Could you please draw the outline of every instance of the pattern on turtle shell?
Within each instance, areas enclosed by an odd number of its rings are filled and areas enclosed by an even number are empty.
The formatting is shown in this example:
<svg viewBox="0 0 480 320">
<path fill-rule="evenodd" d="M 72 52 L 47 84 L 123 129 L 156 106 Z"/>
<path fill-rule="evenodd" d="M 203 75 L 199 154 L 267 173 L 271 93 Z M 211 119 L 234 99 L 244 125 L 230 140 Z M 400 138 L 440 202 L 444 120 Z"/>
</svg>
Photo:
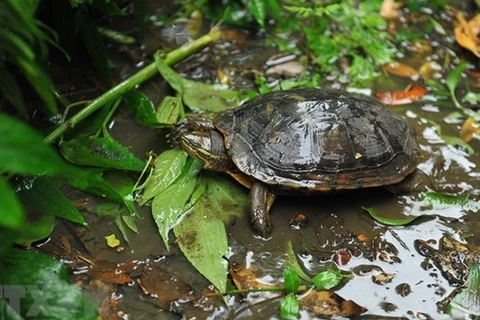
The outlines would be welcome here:
<svg viewBox="0 0 480 320">
<path fill-rule="evenodd" d="M 397 183 L 414 170 L 417 161 L 416 156 L 418 147 L 413 130 L 404 119 L 394 114 L 379 102 L 366 96 L 351 94 L 340 91 L 328 91 L 316 89 L 298 89 L 287 91 L 278 91 L 249 100 L 238 108 L 223 112 L 215 120 L 215 126 L 224 134 L 226 146 L 231 157 L 238 168 L 246 174 L 269 184 L 279 184 L 287 188 L 310 188 L 322 190 L 339 189 L 349 189 Z"/>
</svg>

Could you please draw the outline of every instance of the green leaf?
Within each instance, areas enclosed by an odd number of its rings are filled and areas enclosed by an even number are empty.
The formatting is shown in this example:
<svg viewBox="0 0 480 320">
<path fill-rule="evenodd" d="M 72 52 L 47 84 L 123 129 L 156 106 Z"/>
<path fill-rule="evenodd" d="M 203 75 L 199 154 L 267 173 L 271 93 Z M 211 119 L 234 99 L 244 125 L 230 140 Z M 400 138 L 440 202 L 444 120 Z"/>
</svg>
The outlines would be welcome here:
<svg viewBox="0 0 480 320">
<path fill-rule="evenodd" d="M 265 27 L 266 12 L 267 6 L 266 1 L 264 0 L 247 0 L 247 6 L 250 12 L 254 17 L 258 24 L 263 28 Z"/>
<path fill-rule="evenodd" d="M 128 210 L 131 216 L 138 216 L 137 207 L 136 209 L 133 193 L 133 189 L 135 185 L 134 179 L 128 174 L 124 172 L 114 171 L 108 171 L 104 173 L 103 178 L 122 199 L 122 203 Z"/>
<path fill-rule="evenodd" d="M 182 169 L 186 163 L 188 155 L 182 150 L 177 148 L 178 149 L 172 149 L 165 151 L 155 159 L 153 174 L 148 179 L 145 184 L 141 204 L 143 204 L 152 198 L 161 193 L 175 181 L 179 177 L 182 172 Z"/>
<path fill-rule="evenodd" d="M 441 137 L 445 142 L 446 144 L 451 145 L 456 145 L 461 147 L 465 149 L 466 152 L 470 155 L 471 155 L 475 154 L 475 150 L 466 142 L 459 137 L 451 136 L 442 134 Z"/>
<path fill-rule="evenodd" d="M 330 270 L 332 269 L 325 271 L 321 272 L 315 276 L 312 280 L 317 290 L 326 290 L 334 288 L 339 285 L 341 281 L 343 278 L 343 276 L 340 270 Z"/>
<path fill-rule="evenodd" d="M 175 234 L 180 248 L 187 258 L 197 270 L 207 278 L 211 283 L 215 285 L 220 292 L 225 292 L 226 288 L 227 263 L 224 257 L 228 250 L 227 236 L 225 229 L 225 223 L 229 223 L 234 217 L 242 215 L 246 212 L 248 205 L 248 198 L 246 194 L 240 190 L 238 184 L 233 183 L 226 179 L 213 176 L 209 176 L 207 180 L 207 190 L 199 200 L 195 203 L 190 212 L 174 229 Z"/>
<path fill-rule="evenodd" d="M 114 42 L 121 44 L 133 44 L 137 41 L 136 40 L 135 38 L 119 31 L 107 28 L 101 27 L 97 27 L 99 34 L 108 39 Z"/>
<path fill-rule="evenodd" d="M 208 207 L 202 209 L 205 211 L 209 211 L 214 212 L 215 216 L 221 219 L 226 223 L 230 223 L 234 218 L 244 216 L 247 211 L 249 206 L 248 193 L 246 193 L 244 188 L 237 183 L 225 178 L 212 175 L 208 177 L 207 181 L 208 185 L 207 192 L 205 196 L 208 200 Z"/>
<path fill-rule="evenodd" d="M 115 169 L 137 171 L 142 171 L 145 166 L 145 162 L 136 157 L 129 149 L 110 137 L 106 137 L 92 138 L 84 136 L 80 136 L 77 138 L 69 141 L 65 141 L 60 144 L 60 149 L 65 158 L 78 165 L 90 166 Z"/>
<path fill-rule="evenodd" d="M 68 283 L 69 275 L 63 264 L 45 255 L 29 251 L 19 250 L 11 250 L 8 254 L 4 255 L 0 261 L 0 282 L 3 286 L 2 297 L 3 305 L 16 306 L 20 308 L 10 308 L 5 316 L 3 307 L 0 312 L 0 316 L 5 319 L 24 319 L 28 318 L 43 319 L 72 319 L 93 320 L 97 318 L 96 308 L 100 303 L 91 301 L 82 295 L 82 291 L 77 287 Z"/>
<path fill-rule="evenodd" d="M 184 104 L 194 111 L 205 112 L 218 112 L 237 106 L 240 100 L 241 93 L 237 91 L 227 89 L 223 86 L 218 85 L 214 85 L 188 80 L 183 78 L 179 75 L 163 61 L 159 55 L 155 55 L 155 62 L 160 73 L 164 78 L 180 95 Z"/>
<path fill-rule="evenodd" d="M 462 319 L 471 319 L 471 316 L 480 316 L 480 265 L 477 263 L 475 263 L 470 267 L 468 277 L 465 284 L 460 291 L 453 299 L 449 304 L 450 311 L 449 314 L 453 316 L 452 311 L 454 310 L 462 313 Z M 460 318 L 458 316 L 454 319 Z"/>
<path fill-rule="evenodd" d="M 436 204 L 455 206 L 459 206 L 467 210 L 476 211 L 480 210 L 480 202 L 473 200 L 461 197 L 449 195 L 443 193 L 435 192 L 428 192 L 424 194 L 424 199 L 428 201 L 431 205 Z"/>
<path fill-rule="evenodd" d="M 281 19 L 281 14 L 280 16 L 281 10 L 281 8 L 277 0 L 266 0 L 266 3 L 268 7 L 269 13 L 277 20 Z"/>
<path fill-rule="evenodd" d="M 400 218 L 396 218 L 385 216 L 380 215 L 382 214 L 377 213 L 375 208 L 371 207 L 362 207 L 362 209 L 363 209 L 369 213 L 371 217 L 375 219 L 376 221 L 381 223 L 385 225 L 396 226 L 402 226 L 412 222 L 420 216 L 405 216 Z"/>
<path fill-rule="evenodd" d="M 287 267 L 284 270 L 283 275 L 284 285 L 287 293 L 294 293 L 298 290 L 300 282 L 299 277 L 293 268 Z"/>
<path fill-rule="evenodd" d="M 299 264 L 296 257 L 295 253 L 293 249 L 292 241 L 288 241 L 287 246 L 287 260 L 286 264 L 295 271 L 298 276 L 302 279 L 308 282 L 312 282 L 312 280 L 303 270 Z"/>
<path fill-rule="evenodd" d="M 16 234 L 14 240 L 16 244 L 26 247 L 30 247 L 34 242 L 39 241 L 45 239 L 49 237 L 53 231 L 55 224 L 55 217 L 53 214 L 43 213 L 36 215 L 29 213 L 27 220 L 28 220 Z"/>
<path fill-rule="evenodd" d="M 27 211 L 33 212 L 37 215 L 50 215 L 59 217 L 79 224 L 86 225 L 84 218 L 69 199 L 65 197 L 55 184 L 47 177 L 39 177 L 32 181 L 34 185 L 17 193 Z"/>
<path fill-rule="evenodd" d="M 0 171 L 10 173 L 22 174 L 27 175 L 68 173 L 76 169 L 64 162 L 61 158 L 50 146 L 43 142 L 43 137 L 27 125 L 15 119 L 4 114 L 0 114 Z"/>
<path fill-rule="evenodd" d="M 183 111 L 183 107 L 182 100 L 178 97 L 166 96 L 162 101 L 158 109 L 157 114 L 158 122 L 163 125 L 170 125 L 175 124 Z"/>
<path fill-rule="evenodd" d="M 103 178 L 105 170 L 96 168 L 82 168 L 77 174 L 67 177 L 66 179 L 69 184 L 79 189 L 99 196 L 108 199 L 115 201 L 119 203 L 123 203 L 123 197 Z"/>
<path fill-rule="evenodd" d="M 152 215 L 156 223 L 159 233 L 161 236 L 168 251 L 169 250 L 168 237 L 169 231 L 176 225 L 179 218 L 182 215 L 193 205 L 190 201 L 192 195 L 197 187 L 198 175 L 202 168 L 201 163 L 192 159 L 188 159 L 181 176 L 172 184 L 154 198 L 152 204 Z"/>
<path fill-rule="evenodd" d="M 124 100 L 128 108 L 135 113 L 137 123 L 146 126 L 150 126 L 160 128 L 166 127 L 176 123 L 179 117 L 183 112 L 183 107 L 181 99 L 177 97 L 166 96 L 156 111 L 152 101 L 147 96 L 140 92 L 135 90 L 131 90 L 123 95 Z"/>
<path fill-rule="evenodd" d="M 456 106 L 460 108 L 463 108 L 456 98 L 455 93 L 455 91 L 460 81 L 463 71 L 467 68 L 468 64 L 464 62 L 465 63 L 461 63 L 448 74 L 446 80 L 446 84 L 450 92 L 450 94 Z"/>
<path fill-rule="evenodd" d="M 298 319 L 299 315 L 299 303 L 294 293 L 289 293 L 286 297 L 282 299 L 280 307 L 280 316 L 282 320 L 294 320 Z"/>
<path fill-rule="evenodd" d="M 17 196 L 13 191 L 7 182 L 4 178 L 0 176 L 0 199 L 2 199 L 0 202 L 0 212 L 3 214 L 0 214 L 0 226 L 5 228 L 16 229 L 20 228 L 25 222 L 25 215 L 22 207 Z"/>
<path fill-rule="evenodd" d="M 122 96 L 128 108 L 135 114 L 137 123 L 147 126 L 151 126 L 158 123 L 157 117 L 154 105 L 150 98 L 141 92 L 136 90 L 132 90 L 123 94 Z"/>
<path fill-rule="evenodd" d="M 194 210 L 183 219 L 174 229 L 178 245 L 185 256 L 195 268 L 221 292 L 226 292 L 227 272 L 228 264 L 225 258 L 228 252 L 228 242 L 224 224 L 222 220 L 214 217 L 214 214 L 204 215 L 202 209 L 199 210 L 198 206 L 204 207 L 208 205 L 206 198 L 202 198 L 201 202 L 196 205 Z"/>
</svg>

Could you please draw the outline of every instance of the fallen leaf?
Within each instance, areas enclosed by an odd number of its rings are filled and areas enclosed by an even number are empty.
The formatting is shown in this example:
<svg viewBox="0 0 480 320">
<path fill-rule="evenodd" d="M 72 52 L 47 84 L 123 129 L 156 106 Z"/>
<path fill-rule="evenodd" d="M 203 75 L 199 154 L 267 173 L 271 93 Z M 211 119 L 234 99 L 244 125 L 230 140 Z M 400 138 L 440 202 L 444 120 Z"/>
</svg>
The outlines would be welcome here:
<svg viewBox="0 0 480 320">
<path fill-rule="evenodd" d="M 139 265 L 133 262 L 128 262 L 119 264 L 102 261 L 96 261 L 88 273 L 92 278 L 108 283 L 121 284 L 125 284 L 134 280 L 132 278 L 129 273 Z"/>
<path fill-rule="evenodd" d="M 410 103 L 419 99 L 427 93 L 429 92 L 424 88 L 415 84 L 410 86 L 405 90 L 401 91 L 389 92 L 378 92 L 374 95 L 384 103 L 388 105 L 401 105 Z"/>
<path fill-rule="evenodd" d="M 167 308 L 172 302 L 180 300 L 184 302 L 196 300 L 197 296 L 194 293 L 193 289 L 185 282 L 179 279 L 174 275 L 164 270 L 157 266 L 153 266 L 145 270 L 141 275 L 137 282 L 145 295 L 149 295 L 155 298 L 162 307 Z"/>
<path fill-rule="evenodd" d="M 300 298 L 299 302 L 302 309 L 306 310 L 316 316 L 321 317 L 337 317 L 335 316 L 350 317 L 364 313 L 367 309 L 350 300 L 346 300 L 331 291 L 324 290 L 320 291 L 316 290 L 311 290 L 308 294 Z"/>
<path fill-rule="evenodd" d="M 115 234 L 112 234 L 105 237 L 107 244 L 109 247 L 114 248 L 120 245 L 120 241 L 117 239 Z"/>
<path fill-rule="evenodd" d="M 243 265 L 234 263 L 231 263 L 229 269 L 229 273 L 236 287 L 241 290 L 250 289 L 259 289 L 275 287 L 272 285 L 266 284 L 258 281 L 255 273 L 256 269 L 254 266 L 247 268 Z"/>
<path fill-rule="evenodd" d="M 107 320 L 118 320 L 125 319 L 121 316 L 124 312 L 120 310 L 119 305 L 119 299 L 114 295 L 109 294 L 105 296 L 101 304 L 98 309 L 98 314 L 99 312 L 100 319 Z"/>
<path fill-rule="evenodd" d="M 472 140 L 477 134 L 480 134 L 480 129 L 478 125 L 474 120 L 474 119 L 470 117 L 465 120 L 465 121 L 462 126 L 459 134 L 461 139 L 466 142 L 468 142 Z"/>
<path fill-rule="evenodd" d="M 419 69 L 419 73 L 421 74 L 423 81 L 427 81 L 433 78 L 438 79 L 442 77 L 441 70 L 442 72 L 442 66 L 438 63 L 434 61 L 429 61 L 422 64 Z"/>
<path fill-rule="evenodd" d="M 390 282 L 395 278 L 395 274 L 387 273 L 383 272 L 375 275 L 372 275 L 372 280 L 375 284 L 382 285 Z"/>
<path fill-rule="evenodd" d="M 384 0 L 381 5 L 380 10 L 379 12 L 382 17 L 386 19 L 394 19 L 398 17 L 399 13 L 400 10 L 403 5 L 403 3 L 397 2 L 394 0 Z"/>
<path fill-rule="evenodd" d="M 383 66 L 383 70 L 388 73 L 391 74 L 401 77 L 407 77 L 415 81 L 419 78 L 419 72 L 412 67 L 406 64 L 398 62 L 394 62 L 392 63 L 386 64 Z"/>
<path fill-rule="evenodd" d="M 458 44 L 466 49 L 470 51 L 478 57 L 480 57 L 480 51 L 478 46 L 477 37 L 474 31 L 466 20 L 461 12 L 456 12 L 455 16 L 457 21 L 457 25 L 456 25 L 454 30 L 455 38 Z"/>
<path fill-rule="evenodd" d="M 474 34 L 478 36 L 480 32 L 480 14 L 477 14 L 475 17 L 468 21 L 468 26 L 469 24 L 470 29 L 473 33 Z"/>
</svg>

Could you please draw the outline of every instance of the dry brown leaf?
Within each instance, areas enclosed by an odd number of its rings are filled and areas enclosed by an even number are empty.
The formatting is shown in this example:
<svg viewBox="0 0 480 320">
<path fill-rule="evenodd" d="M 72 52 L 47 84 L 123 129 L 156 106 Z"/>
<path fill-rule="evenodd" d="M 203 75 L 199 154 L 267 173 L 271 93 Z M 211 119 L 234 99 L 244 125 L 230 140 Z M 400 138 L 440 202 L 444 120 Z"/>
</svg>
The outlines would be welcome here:
<svg viewBox="0 0 480 320">
<path fill-rule="evenodd" d="M 260 282 L 257 279 L 255 272 L 255 267 L 253 266 L 247 269 L 245 266 L 238 264 L 231 264 L 229 269 L 229 273 L 236 287 L 241 290 L 249 289 L 270 288 L 274 286 Z"/>
<path fill-rule="evenodd" d="M 372 281 L 376 284 L 381 285 L 391 282 L 395 277 L 395 274 L 382 272 L 382 273 L 374 275 L 371 276 Z"/>
<path fill-rule="evenodd" d="M 331 291 L 322 290 L 324 291 L 313 290 L 299 300 L 300 307 L 318 317 L 328 317 L 328 318 L 337 316 L 350 317 L 364 313 L 367 309 L 350 300 L 346 300 Z"/>
<path fill-rule="evenodd" d="M 472 117 L 468 117 L 462 126 L 459 134 L 461 139 L 466 142 L 470 142 L 473 138 L 475 136 L 480 133 L 480 129 L 477 124 Z"/>
<path fill-rule="evenodd" d="M 380 8 L 380 12 L 379 12 L 382 17 L 386 19 L 394 19 L 398 17 L 400 9 L 403 5 L 402 3 L 397 2 L 394 0 L 384 0 Z"/>
<path fill-rule="evenodd" d="M 383 67 L 384 71 L 390 74 L 392 74 L 401 77 L 406 77 L 410 78 L 415 81 L 419 78 L 419 72 L 412 67 L 406 64 L 398 62 L 392 62 L 394 63 L 385 64 Z"/>
<path fill-rule="evenodd" d="M 145 294 L 154 296 L 158 302 L 165 304 L 178 300 L 187 301 L 191 301 L 197 298 L 192 289 L 187 283 L 179 279 L 172 274 L 156 266 L 153 266 L 143 272 L 137 282 Z"/>
<path fill-rule="evenodd" d="M 459 45 L 470 51 L 478 57 L 480 57 L 480 51 L 478 45 L 477 36 L 471 28 L 469 24 L 466 20 L 461 12 L 456 12 L 455 17 L 456 15 L 457 24 L 454 30 L 456 40 Z"/>
</svg>

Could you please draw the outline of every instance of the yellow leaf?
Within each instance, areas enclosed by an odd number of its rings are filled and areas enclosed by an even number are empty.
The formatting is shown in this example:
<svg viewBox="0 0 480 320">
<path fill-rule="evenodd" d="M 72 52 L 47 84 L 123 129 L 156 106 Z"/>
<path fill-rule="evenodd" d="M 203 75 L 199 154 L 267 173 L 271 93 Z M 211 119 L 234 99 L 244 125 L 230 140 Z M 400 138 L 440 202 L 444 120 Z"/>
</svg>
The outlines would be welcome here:
<svg viewBox="0 0 480 320">
<path fill-rule="evenodd" d="M 477 124 L 473 119 L 473 118 L 469 117 L 464 123 L 460 131 L 460 137 L 463 141 L 468 142 L 472 140 L 474 136 L 475 136 L 480 133 L 480 129 Z"/>
<path fill-rule="evenodd" d="M 116 238 L 115 234 L 111 234 L 111 235 L 105 237 L 106 241 L 107 241 L 107 245 L 112 248 L 114 248 L 120 245 L 120 241 Z"/>
<path fill-rule="evenodd" d="M 459 45 L 470 51 L 478 57 L 480 57 L 480 53 L 477 41 L 476 35 L 464 17 L 462 13 L 458 12 L 456 14 L 457 24 L 454 30 L 456 40 Z"/>
<path fill-rule="evenodd" d="M 412 67 L 406 64 L 397 62 L 393 62 L 393 63 L 386 64 L 382 67 L 384 68 L 385 72 L 401 77 L 407 77 L 412 79 L 413 80 L 417 80 L 419 77 L 419 72 Z"/>
</svg>

